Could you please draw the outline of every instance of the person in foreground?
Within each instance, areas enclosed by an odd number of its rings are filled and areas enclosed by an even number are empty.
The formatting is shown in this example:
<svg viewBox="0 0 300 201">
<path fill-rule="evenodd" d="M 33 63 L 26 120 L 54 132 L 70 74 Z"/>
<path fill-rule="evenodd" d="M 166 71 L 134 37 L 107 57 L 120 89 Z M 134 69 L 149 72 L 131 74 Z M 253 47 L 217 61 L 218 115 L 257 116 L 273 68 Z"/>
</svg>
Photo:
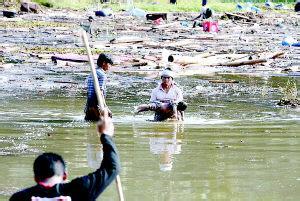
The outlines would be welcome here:
<svg viewBox="0 0 300 201">
<path fill-rule="evenodd" d="M 137 107 L 135 113 L 137 114 L 144 111 L 155 111 L 154 121 L 163 121 L 168 119 L 179 120 L 183 121 L 184 117 L 184 112 L 187 107 L 186 103 L 183 100 L 183 96 L 182 91 L 173 80 L 174 78 L 174 72 L 169 68 L 167 68 L 160 73 L 162 82 L 154 89 L 152 91 L 150 100 L 150 104 L 143 104 Z"/>
<path fill-rule="evenodd" d="M 85 120 L 88 121 L 98 121 L 100 115 L 98 107 L 98 102 L 96 93 L 94 85 L 94 82 L 92 74 L 90 74 L 87 79 L 87 100 L 85 108 Z M 104 96 L 105 98 L 106 96 L 106 89 L 107 77 L 105 72 L 109 70 L 113 64 L 113 61 L 111 57 L 107 54 L 101 53 L 98 58 L 97 61 L 97 65 L 96 72 L 100 88 Z M 112 116 L 111 112 L 108 110 L 110 116 Z"/>
<path fill-rule="evenodd" d="M 37 184 L 29 188 L 19 191 L 11 196 L 10 201 L 21 201 L 44 200 L 57 200 L 64 201 L 68 200 L 77 201 L 89 201 L 96 200 L 99 195 L 103 192 L 116 177 L 119 173 L 120 169 L 120 162 L 116 147 L 112 139 L 114 132 L 114 127 L 110 117 L 108 117 L 108 112 L 105 108 L 104 117 L 100 124 L 98 122 L 97 129 L 100 136 L 100 140 L 103 146 L 103 159 L 101 165 L 96 171 L 84 176 L 76 178 L 69 182 L 66 182 L 67 176 L 65 163 L 63 159 L 60 155 L 53 153 L 43 153 L 35 159 L 33 167 L 35 180 Z"/>
</svg>

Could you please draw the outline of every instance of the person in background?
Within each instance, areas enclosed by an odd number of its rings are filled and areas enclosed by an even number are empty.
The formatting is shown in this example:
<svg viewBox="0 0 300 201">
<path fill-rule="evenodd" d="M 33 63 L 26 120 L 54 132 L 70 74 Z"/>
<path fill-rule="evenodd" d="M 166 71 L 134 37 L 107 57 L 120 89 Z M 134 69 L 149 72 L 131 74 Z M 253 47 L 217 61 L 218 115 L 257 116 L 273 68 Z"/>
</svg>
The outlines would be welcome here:
<svg viewBox="0 0 300 201">
<path fill-rule="evenodd" d="M 144 104 L 137 107 L 135 113 L 137 114 L 144 111 L 155 111 L 154 121 L 163 121 L 168 119 L 183 120 L 184 116 L 184 112 L 187 107 L 186 103 L 183 100 L 183 96 L 182 91 L 173 80 L 174 78 L 174 73 L 169 67 L 160 73 L 162 82 L 154 89 L 152 91 L 150 100 L 150 104 Z"/>
<path fill-rule="evenodd" d="M 85 108 L 85 120 L 88 121 L 98 121 L 100 115 L 98 107 L 98 102 L 97 97 L 94 86 L 94 82 L 92 74 L 90 74 L 87 79 L 87 100 Z M 98 58 L 97 61 L 97 65 L 96 72 L 100 88 L 104 96 L 105 98 L 106 96 L 106 89 L 107 77 L 105 72 L 109 70 L 113 62 L 112 58 L 107 54 L 101 53 Z M 110 116 L 112 116 L 112 113 L 108 110 Z"/>
<path fill-rule="evenodd" d="M 202 27 L 202 23 L 203 19 L 207 19 L 211 17 L 212 15 L 212 10 L 206 6 L 207 4 L 207 0 L 202 0 L 202 8 L 200 14 L 195 18 L 191 20 L 195 22 L 193 24 L 193 28 L 194 28 L 198 26 Z"/>
<path fill-rule="evenodd" d="M 114 126 L 111 119 L 108 115 L 108 112 L 105 108 L 103 121 L 97 125 L 97 128 L 103 148 L 103 159 L 101 164 L 96 171 L 84 176 L 76 178 L 69 182 L 66 182 L 67 178 L 66 166 L 65 162 L 61 156 L 55 153 L 43 153 L 36 158 L 33 165 L 34 177 L 37 184 L 33 186 L 15 193 L 11 196 L 10 201 L 24 201 L 43 200 L 84 201 L 82 200 L 89 201 L 96 200 L 99 195 L 108 187 L 120 172 L 120 162 L 116 147 L 112 139 L 114 132 Z"/>
<path fill-rule="evenodd" d="M 300 12 L 300 0 L 296 0 L 295 8 L 295 12 Z"/>
</svg>

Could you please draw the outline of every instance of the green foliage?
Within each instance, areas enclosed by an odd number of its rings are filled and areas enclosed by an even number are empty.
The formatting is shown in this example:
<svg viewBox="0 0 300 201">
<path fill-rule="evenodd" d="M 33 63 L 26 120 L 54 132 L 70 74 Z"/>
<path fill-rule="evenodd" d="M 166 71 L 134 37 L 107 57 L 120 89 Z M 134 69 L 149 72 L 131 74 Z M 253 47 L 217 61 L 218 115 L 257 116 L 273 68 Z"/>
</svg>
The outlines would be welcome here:
<svg viewBox="0 0 300 201">
<path fill-rule="evenodd" d="M 0 21 L 0 25 L 1 27 L 10 28 L 28 28 L 45 27 L 73 27 L 76 25 L 69 23 L 54 22 L 40 21 Z"/>
<path fill-rule="evenodd" d="M 148 2 L 142 1 L 138 1 L 134 0 L 134 5 L 135 7 L 143 9 L 147 11 L 166 12 L 199 12 L 201 5 L 201 0 L 195 0 L 193 1 L 189 0 L 179 0 L 176 5 L 170 4 L 168 0 L 146 1 Z M 117 3 L 101 4 L 99 0 L 71 0 L 73 1 L 67 0 L 33 0 L 35 2 L 48 7 L 60 8 L 81 9 L 86 9 L 91 7 L 95 8 L 99 6 L 102 7 L 110 7 L 116 11 L 125 10 L 129 9 L 126 3 L 121 4 Z M 217 0 L 209 3 L 209 6 L 214 10 L 218 12 L 225 11 L 232 11 L 235 7 L 235 3 L 228 3 L 224 4 Z"/>
<path fill-rule="evenodd" d="M 51 7 L 58 8 L 62 8 L 79 9 L 84 9 L 88 7 L 93 4 L 94 1 L 92 0 L 32 0 L 35 2 L 45 6 L 50 5 Z"/>
<path fill-rule="evenodd" d="M 45 46 L 35 46 L 33 47 L 24 47 L 23 52 L 34 53 L 44 54 L 55 53 L 61 54 L 72 53 L 84 55 L 86 54 L 86 50 L 84 47 L 76 48 L 60 48 Z M 92 54 L 99 54 L 105 51 L 97 49 L 92 49 Z"/>
<path fill-rule="evenodd" d="M 143 9 L 143 10 L 155 12 L 199 12 L 201 8 L 201 0 L 178 0 L 176 5 L 170 4 L 168 0 L 145 1 L 141 0 L 134 0 L 134 7 Z M 101 4 L 99 0 L 71 0 L 73 1 L 67 0 L 34 0 L 34 1 L 43 5 L 49 6 L 53 6 L 55 8 L 61 8 L 80 9 L 80 10 L 84 9 L 93 8 L 94 10 L 100 7 L 111 7 L 114 11 L 126 10 L 130 9 L 126 3 L 111 3 Z M 213 1 L 209 1 L 208 6 L 217 12 L 230 12 L 235 10 L 237 2 L 244 3 L 242 2 L 247 2 L 250 0 L 242 0 L 238 1 L 230 0 L 217 0 Z M 255 0 L 250 2 L 252 2 L 261 7 L 265 0 Z M 293 0 L 279 0 L 276 2 L 281 2 L 286 3 L 290 2 L 292 4 Z M 115 0 L 110 2 L 116 2 Z"/>
<path fill-rule="evenodd" d="M 45 6 L 46 7 L 52 8 L 54 5 L 53 6 L 53 1 L 49 0 L 34 0 L 35 2 L 40 4 L 41 5 Z"/>
</svg>

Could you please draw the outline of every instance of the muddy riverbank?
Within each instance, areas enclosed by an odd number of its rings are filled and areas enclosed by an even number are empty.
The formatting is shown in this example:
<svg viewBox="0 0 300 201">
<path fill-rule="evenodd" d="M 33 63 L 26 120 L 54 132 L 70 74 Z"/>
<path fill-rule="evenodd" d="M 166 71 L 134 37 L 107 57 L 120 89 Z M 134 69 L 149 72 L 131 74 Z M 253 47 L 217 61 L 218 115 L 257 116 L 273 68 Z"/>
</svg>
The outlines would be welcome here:
<svg viewBox="0 0 300 201">
<path fill-rule="evenodd" d="M 91 25 L 92 35 L 90 41 L 95 55 L 101 52 L 109 52 L 114 56 L 116 63 L 113 71 L 121 73 L 131 73 L 140 74 L 152 78 L 156 77 L 158 70 L 169 65 L 177 72 L 178 76 L 185 76 L 197 74 L 203 75 L 208 74 L 212 75 L 217 73 L 238 74 L 244 74 L 256 76 L 284 75 L 299 76 L 300 54 L 300 47 L 286 47 L 281 45 L 284 35 L 290 35 L 296 39 L 300 38 L 300 26 L 299 15 L 289 14 L 266 13 L 259 15 L 251 14 L 253 19 L 249 22 L 242 19 L 231 20 L 223 14 L 217 14 L 220 32 L 216 33 L 208 33 L 199 28 L 192 29 L 192 22 L 188 21 L 196 14 L 188 13 L 168 13 L 168 20 L 159 25 L 155 25 L 152 21 L 148 21 L 135 17 L 123 12 L 110 17 L 103 18 L 95 17 Z M 81 28 L 89 26 L 88 13 L 63 10 L 49 10 L 44 14 L 27 14 L 19 15 L 15 18 L 0 17 L 0 43 L 1 83 L 7 83 L 3 87 L 11 90 L 18 87 L 31 89 L 39 91 L 51 87 L 76 87 L 82 82 L 81 75 L 89 71 L 86 64 L 67 61 L 58 61 L 55 65 L 50 57 L 59 54 L 73 54 L 66 57 L 74 58 L 78 55 L 84 55 L 85 51 L 80 36 Z M 251 65 L 242 65 L 235 67 L 227 66 L 231 61 L 258 60 L 265 58 L 265 61 Z M 174 55 L 178 57 L 187 57 L 188 62 L 168 62 L 168 55 Z M 278 52 L 283 54 L 273 59 L 269 56 Z M 201 58 L 194 62 L 189 62 L 197 57 Z"/>
</svg>

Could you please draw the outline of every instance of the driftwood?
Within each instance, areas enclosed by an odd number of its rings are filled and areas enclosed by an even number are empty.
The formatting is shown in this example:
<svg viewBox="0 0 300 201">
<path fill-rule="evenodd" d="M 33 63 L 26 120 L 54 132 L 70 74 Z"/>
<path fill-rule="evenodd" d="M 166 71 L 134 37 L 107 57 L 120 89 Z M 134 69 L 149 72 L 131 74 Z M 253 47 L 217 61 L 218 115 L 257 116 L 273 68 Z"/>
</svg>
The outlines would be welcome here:
<svg viewBox="0 0 300 201">
<path fill-rule="evenodd" d="M 194 57 L 186 56 L 175 55 L 171 55 L 168 57 L 168 61 L 171 62 L 177 63 L 183 65 L 196 64 L 200 64 L 206 66 L 217 65 L 234 60 L 240 59 L 245 57 L 249 55 L 241 54 L 222 54 L 216 55 L 216 53 L 214 52 L 212 53 L 206 53 L 200 54 Z"/>
<path fill-rule="evenodd" d="M 266 58 L 251 60 L 241 61 L 237 61 L 225 63 L 220 64 L 220 66 L 231 66 L 235 67 L 245 65 L 252 65 L 261 63 L 265 63 L 266 62 L 270 59 L 274 59 L 280 56 L 284 55 L 284 52 L 276 52 L 278 53 L 273 53 L 269 56 L 264 57 Z"/>
<path fill-rule="evenodd" d="M 267 62 L 267 59 L 258 59 L 254 60 L 250 60 L 237 62 L 232 62 L 221 64 L 219 65 L 222 66 L 230 66 L 235 67 L 245 65 L 252 65 L 262 63 Z"/>
<path fill-rule="evenodd" d="M 56 54 L 52 56 L 51 55 L 51 60 L 55 63 L 57 63 L 58 60 L 64 61 L 77 62 L 81 63 L 82 62 L 86 62 L 88 61 L 88 57 L 86 55 L 82 55 L 74 54 L 68 53 L 70 54 Z M 97 60 L 98 56 L 99 55 L 94 55 L 91 57 L 95 60 Z"/>
<path fill-rule="evenodd" d="M 248 17 L 236 14 L 225 12 L 226 16 L 230 19 L 235 20 L 247 20 L 248 22 L 255 21 L 257 20 L 253 19 L 252 19 Z"/>
<path fill-rule="evenodd" d="M 133 67 L 146 66 L 148 65 L 148 62 L 134 62 L 136 63 L 132 63 L 132 65 Z"/>
<path fill-rule="evenodd" d="M 145 39 L 136 37 L 121 37 L 119 38 L 115 38 L 111 40 L 110 39 L 110 43 L 116 44 L 121 43 L 140 43 L 145 41 Z"/>
</svg>

